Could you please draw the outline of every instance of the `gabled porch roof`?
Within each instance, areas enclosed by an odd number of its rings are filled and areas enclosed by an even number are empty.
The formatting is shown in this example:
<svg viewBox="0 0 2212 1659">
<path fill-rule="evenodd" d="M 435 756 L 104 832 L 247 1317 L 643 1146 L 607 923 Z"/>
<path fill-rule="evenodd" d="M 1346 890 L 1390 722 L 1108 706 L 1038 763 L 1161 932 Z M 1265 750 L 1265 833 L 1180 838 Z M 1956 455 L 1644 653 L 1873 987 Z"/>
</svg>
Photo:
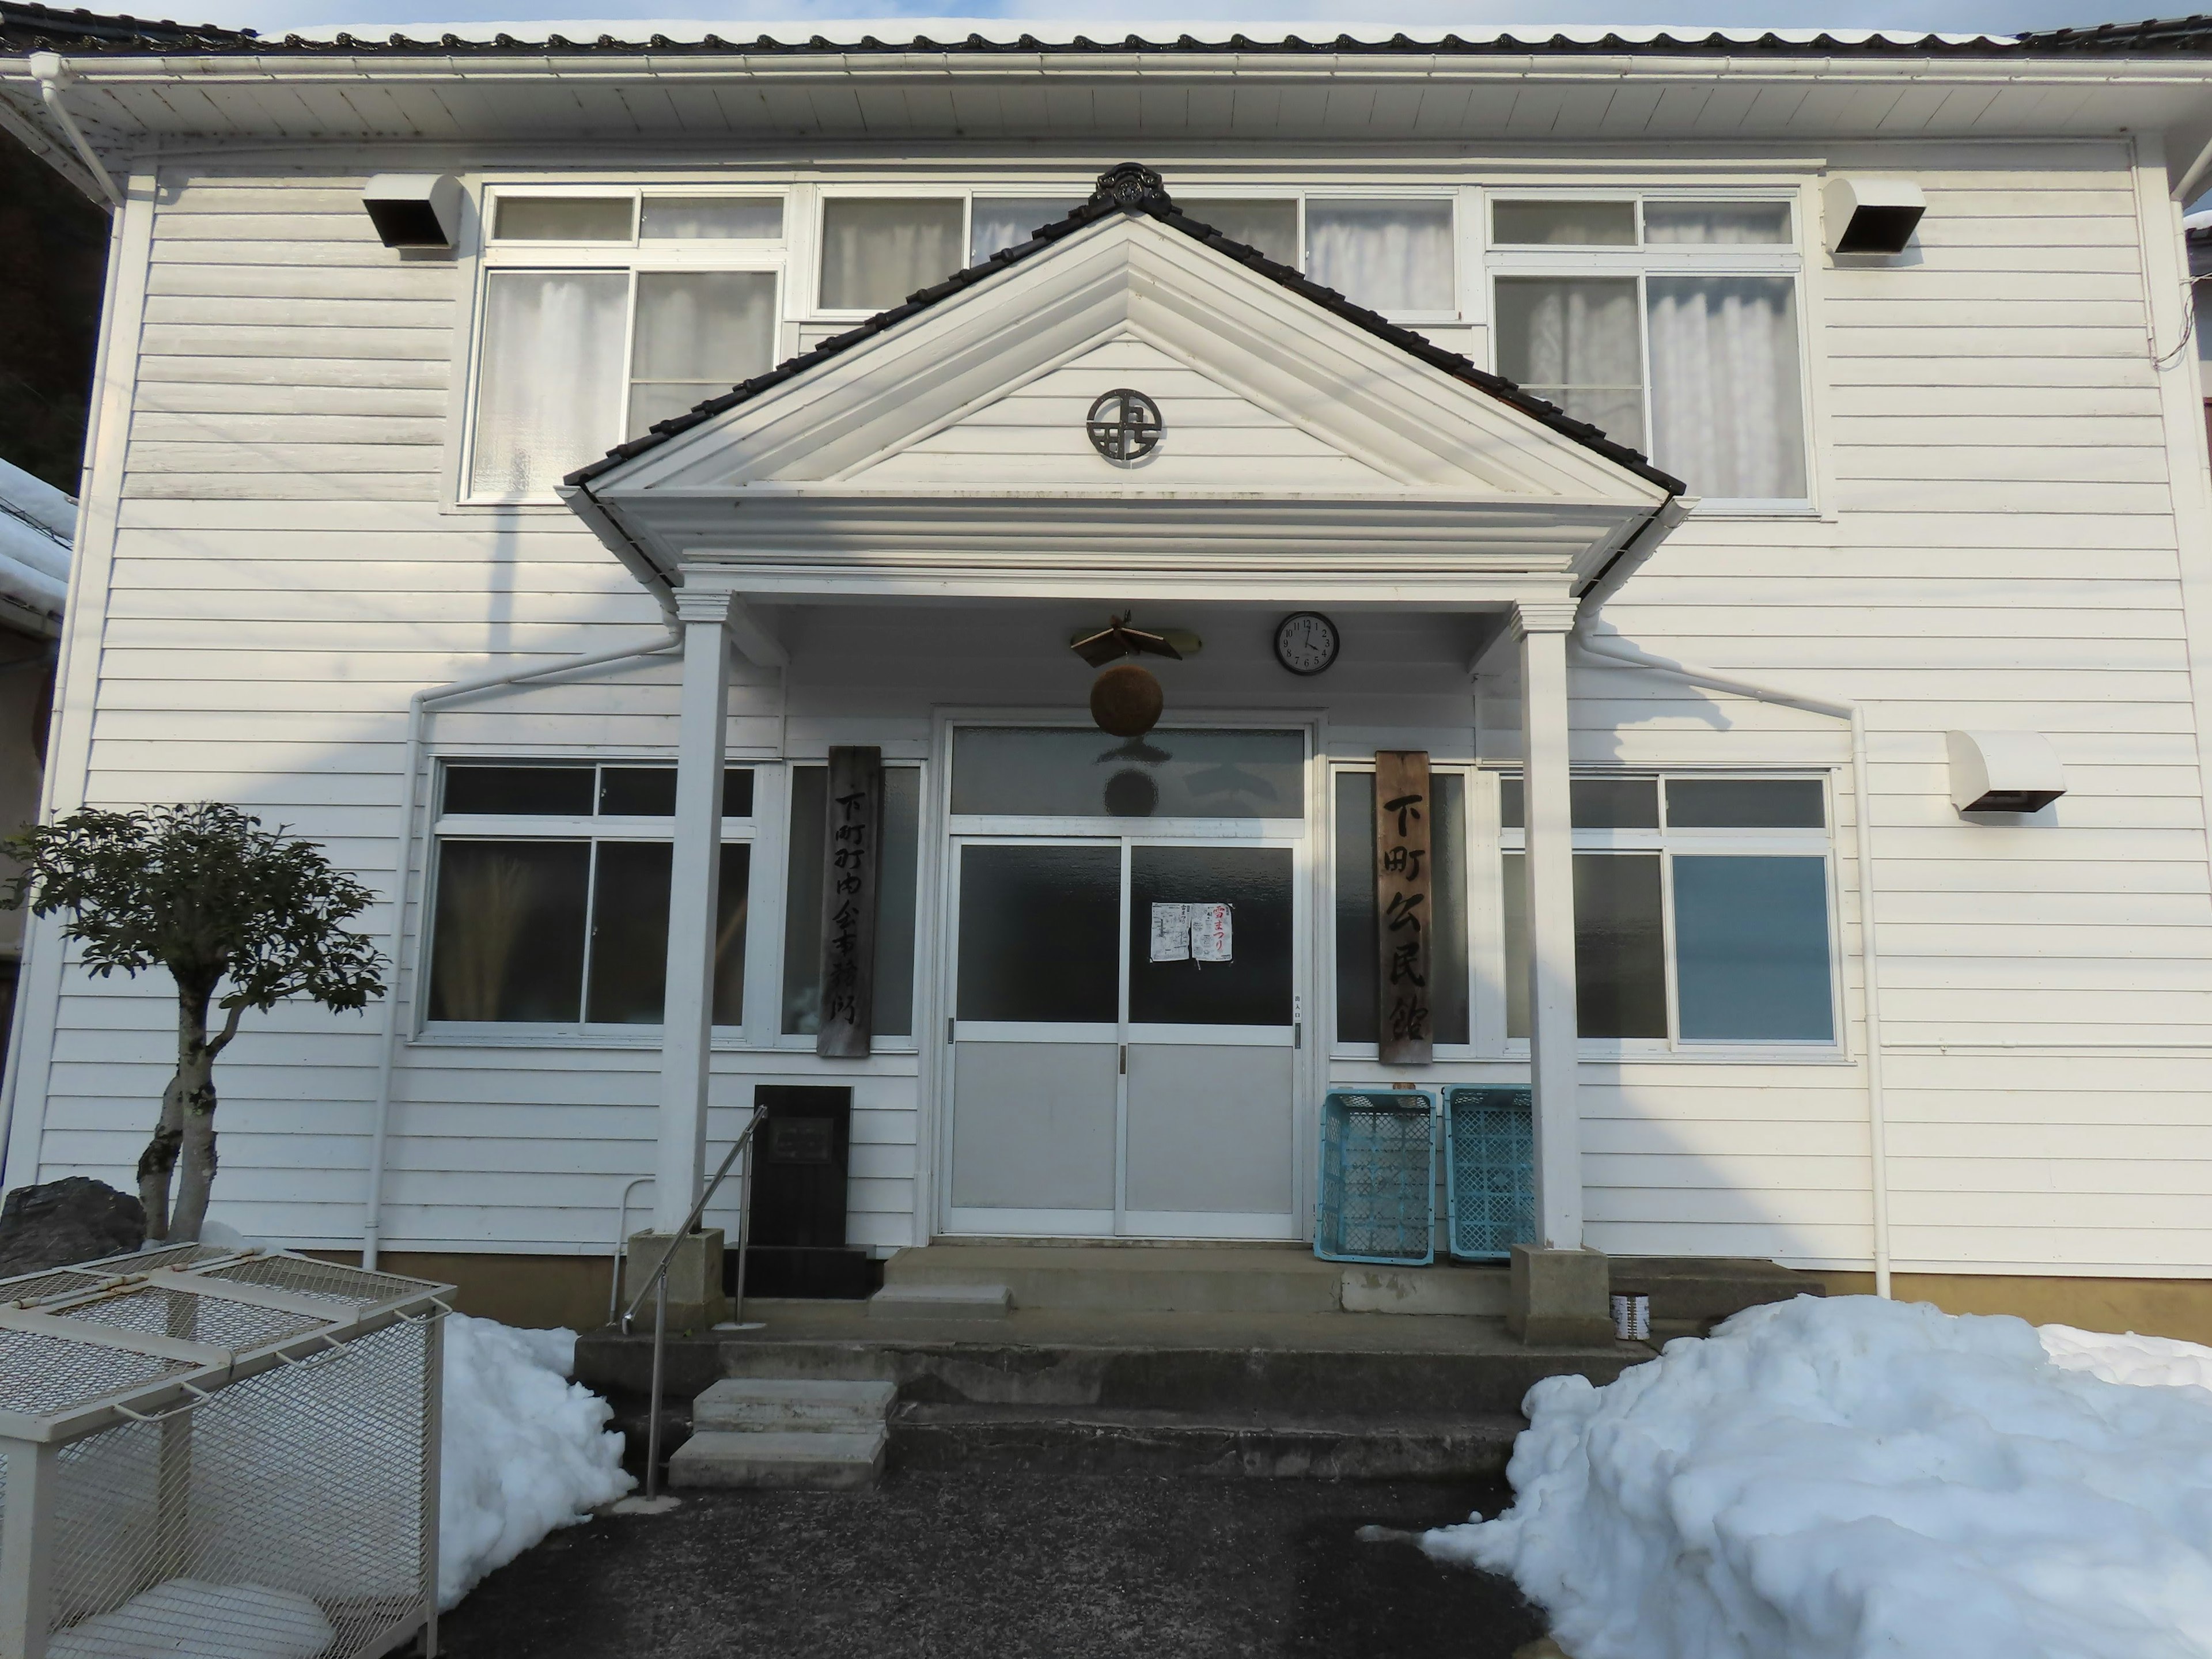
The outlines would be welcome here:
<svg viewBox="0 0 2212 1659">
<path fill-rule="evenodd" d="M 1682 484 L 1596 429 L 1182 214 L 1152 170 L 1127 163 L 1103 175 L 1091 202 L 1020 244 L 629 443 L 570 477 L 562 494 L 611 549 L 656 584 L 714 569 L 719 582 L 763 594 L 1024 594 L 1427 599 L 1484 607 L 1516 595 L 1574 592 L 1652 521 L 1678 517 Z M 1126 386 L 1156 398 L 1166 428 L 1157 450 L 1133 465 L 1103 459 L 1085 437 L 1085 414 L 1101 393 Z"/>
</svg>

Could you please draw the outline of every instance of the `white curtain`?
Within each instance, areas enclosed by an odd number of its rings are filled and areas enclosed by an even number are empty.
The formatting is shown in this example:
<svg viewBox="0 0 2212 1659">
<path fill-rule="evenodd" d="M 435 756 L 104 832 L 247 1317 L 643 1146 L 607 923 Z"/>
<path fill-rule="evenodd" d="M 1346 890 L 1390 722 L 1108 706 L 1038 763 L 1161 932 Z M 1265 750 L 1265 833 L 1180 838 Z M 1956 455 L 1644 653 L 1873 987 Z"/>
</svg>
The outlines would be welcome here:
<svg viewBox="0 0 2212 1659">
<path fill-rule="evenodd" d="M 934 285 L 963 267 L 963 203 L 953 198 L 831 198 L 823 202 L 820 302 L 824 308 L 878 311 L 898 305 L 915 291 Z"/>
<path fill-rule="evenodd" d="M 488 277 L 471 481 L 472 494 L 516 496 L 546 493 L 566 473 L 603 454 L 617 441 L 622 400 L 624 319 L 629 278 L 626 272 L 495 271 Z"/>
<path fill-rule="evenodd" d="M 1309 198 L 1306 208 L 1309 277 L 1361 305 L 1385 313 L 1455 312 L 1452 204 L 1449 201 L 1331 201 Z"/>
<path fill-rule="evenodd" d="M 749 272 L 646 273 L 638 277 L 637 313 L 632 360 L 628 435 L 637 436 L 658 421 L 679 414 L 774 366 L 775 276 L 769 271 Z"/>
<path fill-rule="evenodd" d="M 1036 229 L 1066 217 L 1078 204 L 1067 199 L 1026 198 L 993 198 L 979 197 L 973 199 L 970 209 L 970 264 L 981 263 L 998 252 L 1029 240 Z"/>
<path fill-rule="evenodd" d="M 1640 449 L 1644 447 L 1642 353 L 1635 280 L 1631 277 L 1585 278 L 1499 278 L 1496 289 L 1498 367 L 1503 374 L 1624 444 Z"/>
<path fill-rule="evenodd" d="M 1647 279 L 1652 393 L 1652 459 L 1684 480 L 1694 494 L 1709 499 L 1796 500 L 1807 495 L 1794 279 L 1787 276 L 1651 276 Z"/>
</svg>

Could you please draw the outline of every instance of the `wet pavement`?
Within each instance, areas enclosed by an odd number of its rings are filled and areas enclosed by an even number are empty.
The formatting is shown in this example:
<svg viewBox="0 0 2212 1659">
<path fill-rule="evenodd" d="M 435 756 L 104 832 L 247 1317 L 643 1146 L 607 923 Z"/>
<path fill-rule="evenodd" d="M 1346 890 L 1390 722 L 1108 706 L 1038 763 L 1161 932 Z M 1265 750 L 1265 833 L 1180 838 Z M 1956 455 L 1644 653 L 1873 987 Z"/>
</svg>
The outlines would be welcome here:
<svg viewBox="0 0 2212 1659">
<path fill-rule="evenodd" d="M 1498 1511 L 1510 1495 L 1488 1484 L 1228 1480 L 1188 1476 L 1057 1475 L 1025 1471 L 894 1472 L 876 1489 L 858 1493 L 696 1493 L 666 1516 L 604 1516 L 557 1533 L 483 1583 L 443 1623 L 443 1650 L 453 1659 L 1241 1659 L 1241 1656 L 1329 1655 L 1334 1659 L 1505 1659 L 1541 1633 L 1541 1620 L 1509 1582 L 1431 1561 L 1407 1541 L 1362 1542 L 1362 1525 L 1410 1530 Z"/>
</svg>

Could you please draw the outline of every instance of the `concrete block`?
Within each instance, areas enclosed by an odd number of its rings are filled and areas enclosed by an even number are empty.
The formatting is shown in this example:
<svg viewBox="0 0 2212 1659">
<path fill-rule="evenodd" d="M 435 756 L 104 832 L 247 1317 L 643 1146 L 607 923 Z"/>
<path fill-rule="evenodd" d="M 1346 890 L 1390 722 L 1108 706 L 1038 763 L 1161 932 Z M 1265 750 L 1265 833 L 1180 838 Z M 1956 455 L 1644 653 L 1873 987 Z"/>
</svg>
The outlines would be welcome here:
<svg viewBox="0 0 2212 1659">
<path fill-rule="evenodd" d="M 677 1488 L 854 1490 L 872 1486 L 880 1476 L 889 1436 L 884 1425 L 878 1424 L 866 1431 L 805 1431 L 788 1432 L 708 1431 L 696 1433 L 668 1459 L 669 1485 Z"/>
<path fill-rule="evenodd" d="M 866 1304 L 870 1316 L 902 1316 L 951 1320 L 1004 1319 L 1012 1306 L 1012 1295 L 1004 1284 L 887 1284 Z"/>
<path fill-rule="evenodd" d="M 1602 1253 L 1589 1249 L 1563 1250 L 1516 1244 L 1510 1253 L 1506 1320 L 1508 1332 L 1528 1346 L 1609 1346 L 1614 1339 L 1609 1306 L 1610 1283 L 1607 1260 Z"/>
<path fill-rule="evenodd" d="M 862 1431 L 883 1422 L 897 1393 L 896 1383 L 886 1380 L 860 1381 L 813 1379 L 726 1378 L 701 1393 L 693 1403 L 692 1419 L 695 1431 Z"/>
<path fill-rule="evenodd" d="M 1359 1266 L 1346 1267 L 1341 1277 L 1341 1307 L 1348 1312 L 1498 1318 L 1507 1311 L 1508 1275 L 1503 1268 L 1405 1268 Z"/>
<path fill-rule="evenodd" d="M 719 1228 L 694 1231 L 680 1241 L 670 1261 L 667 1291 L 667 1325 L 670 1332 L 704 1331 L 731 1316 L 730 1302 L 723 1290 L 724 1234 Z M 643 1231 L 631 1237 L 624 1260 L 623 1307 L 647 1286 L 669 1244 L 671 1235 Z M 648 1293 L 639 1310 L 632 1328 L 650 1333 L 654 1311 L 653 1297 Z"/>
</svg>

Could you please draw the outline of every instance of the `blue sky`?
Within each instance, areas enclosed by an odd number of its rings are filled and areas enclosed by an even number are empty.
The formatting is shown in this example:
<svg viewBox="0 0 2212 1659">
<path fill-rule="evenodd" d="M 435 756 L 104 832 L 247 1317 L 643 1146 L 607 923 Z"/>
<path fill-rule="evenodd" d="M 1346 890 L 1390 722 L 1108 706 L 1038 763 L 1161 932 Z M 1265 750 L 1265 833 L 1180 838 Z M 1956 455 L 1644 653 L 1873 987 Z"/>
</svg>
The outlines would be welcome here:
<svg viewBox="0 0 2212 1659">
<path fill-rule="evenodd" d="M 993 0 L 952 8 L 943 0 L 832 1 L 811 8 L 786 0 L 726 0 L 686 5 L 680 0 L 221 0 L 197 6 L 176 0 L 193 18 L 281 33 L 284 28 L 351 23 L 388 28 L 426 23 L 689 18 L 747 23 L 958 16 L 1076 23 L 1093 32 L 1119 34 L 1151 26 L 1187 27 L 1194 18 L 1230 22 L 1283 22 L 1307 31 L 1346 15 L 1346 0 L 1117 0 L 1114 6 L 1086 9 L 1054 0 Z M 1581 4 L 1442 3 L 1438 0 L 1399 0 L 1397 4 L 1359 18 L 1364 29 L 1384 21 L 1407 25 L 1665 25 L 1683 27 L 1845 27 L 2006 33 L 2023 29 L 2135 20 L 2148 11 L 2097 9 L 2097 0 L 1899 0 L 1808 6 L 1764 0 L 1682 0 L 1678 3 L 1603 0 Z"/>
</svg>

